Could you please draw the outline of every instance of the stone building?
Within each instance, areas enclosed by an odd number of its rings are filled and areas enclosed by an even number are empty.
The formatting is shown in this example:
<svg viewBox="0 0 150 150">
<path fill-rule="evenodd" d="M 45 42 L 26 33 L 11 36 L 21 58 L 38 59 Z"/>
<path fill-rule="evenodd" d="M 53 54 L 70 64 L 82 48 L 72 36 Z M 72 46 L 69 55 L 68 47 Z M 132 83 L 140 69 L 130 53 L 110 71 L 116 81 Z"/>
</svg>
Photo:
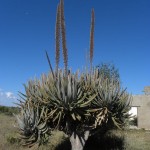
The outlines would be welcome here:
<svg viewBox="0 0 150 150">
<path fill-rule="evenodd" d="M 145 94 L 141 95 L 135 95 L 133 96 L 132 107 L 137 107 L 137 117 L 138 123 L 137 127 L 140 128 L 150 129 L 150 95 L 148 94 L 143 95 Z"/>
</svg>

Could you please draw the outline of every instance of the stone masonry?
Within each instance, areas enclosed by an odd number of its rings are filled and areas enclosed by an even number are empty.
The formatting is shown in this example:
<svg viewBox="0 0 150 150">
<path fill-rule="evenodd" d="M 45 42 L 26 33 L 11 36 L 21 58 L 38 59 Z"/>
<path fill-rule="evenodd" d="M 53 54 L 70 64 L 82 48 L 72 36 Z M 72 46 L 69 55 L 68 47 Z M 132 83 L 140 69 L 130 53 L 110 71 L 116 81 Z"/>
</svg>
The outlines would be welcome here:
<svg viewBox="0 0 150 150">
<path fill-rule="evenodd" d="M 135 107 L 137 107 L 137 112 L 138 124 L 138 128 L 141 128 L 150 129 L 150 95 L 134 95 L 133 98 L 132 105 L 130 106 Z"/>
</svg>

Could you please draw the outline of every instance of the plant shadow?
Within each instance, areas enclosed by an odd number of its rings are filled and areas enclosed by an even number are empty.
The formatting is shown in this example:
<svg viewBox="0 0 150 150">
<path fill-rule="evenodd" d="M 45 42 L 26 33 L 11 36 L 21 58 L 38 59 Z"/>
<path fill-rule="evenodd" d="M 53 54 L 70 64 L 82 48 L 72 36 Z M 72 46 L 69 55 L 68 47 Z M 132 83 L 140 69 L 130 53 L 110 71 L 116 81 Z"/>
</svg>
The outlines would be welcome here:
<svg viewBox="0 0 150 150">
<path fill-rule="evenodd" d="M 56 150 L 71 150 L 71 144 L 69 138 L 66 138 L 64 141 L 59 144 L 56 148 Z"/>
<path fill-rule="evenodd" d="M 125 141 L 124 138 L 125 140 L 123 133 L 120 131 L 115 130 L 111 131 L 108 131 L 104 134 L 99 133 L 89 137 L 89 138 L 86 143 L 84 147 L 84 150 L 123 150 L 125 145 Z M 67 138 L 59 144 L 56 148 L 56 150 L 71 150 L 71 144 L 69 138 Z"/>
<path fill-rule="evenodd" d="M 111 132 L 112 131 L 108 131 L 106 134 L 102 135 L 97 134 L 93 136 L 89 137 L 89 138 L 86 143 L 84 149 L 85 150 L 123 150 L 124 148 L 124 135 L 119 133 L 120 134 L 118 134 L 117 130 L 115 134 L 115 131 Z"/>
</svg>

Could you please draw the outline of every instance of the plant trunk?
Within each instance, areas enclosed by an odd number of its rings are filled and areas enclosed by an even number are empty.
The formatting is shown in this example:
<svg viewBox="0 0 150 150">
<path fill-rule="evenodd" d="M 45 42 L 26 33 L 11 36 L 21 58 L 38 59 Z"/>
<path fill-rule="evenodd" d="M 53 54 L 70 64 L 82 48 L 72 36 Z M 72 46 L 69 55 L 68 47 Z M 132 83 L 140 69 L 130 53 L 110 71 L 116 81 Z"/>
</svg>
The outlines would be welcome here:
<svg viewBox="0 0 150 150">
<path fill-rule="evenodd" d="M 83 150 L 85 143 L 89 136 L 89 131 L 87 131 L 83 134 L 85 135 L 80 135 L 75 132 L 73 132 L 70 138 L 70 139 L 72 150 Z"/>
</svg>

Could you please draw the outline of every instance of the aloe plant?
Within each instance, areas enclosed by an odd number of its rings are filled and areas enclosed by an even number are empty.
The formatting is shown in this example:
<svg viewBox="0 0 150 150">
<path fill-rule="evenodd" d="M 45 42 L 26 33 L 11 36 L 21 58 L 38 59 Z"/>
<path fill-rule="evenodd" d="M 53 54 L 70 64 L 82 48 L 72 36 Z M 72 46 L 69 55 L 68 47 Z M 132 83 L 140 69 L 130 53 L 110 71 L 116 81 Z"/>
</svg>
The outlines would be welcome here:
<svg viewBox="0 0 150 150">
<path fill-rule="evenodd" d="M 128 120 L 130 116 L 128 113 L 131 107 L 130 106 L 132 98 L 126 91 L 126 89 L 121 88 L 120 80 L 118 78 L 118 81 L 112 77 L 113 78 L 106 78 L 103 74 L 99 74 L 99 68 L 97 69 L 95 69 L 93 74 L 93 78 L 91 78 L 91 85 L 93 88 L 97 93 L 97 95 L 94 101 L 94 105 L 96 105 L 96 107 L 106 107 L 108 110 L 108 123 L 107 123 L 110 128 L 116 127 L 121 129 L 121 128 L 125 127 L 126 123 Z"/>
<path fill-rule="evenodd" d="M 74 74 L 71 71 L 66 78 L 65 71 L 59 70 L 57 74 L 57 80 L 53 79 L 53 74 L 50 72 L 48 76 L 44 75 L 41 78 L 41 80 L 37 80 L 29 81 L 27 85 L 25 85 L 26 95 L 21 94 L 25 100 L 25 104 L 22 107 L 24 112 L 22 117 L 26 118 L 31 117 L 30 121 L 32 119 L 34 123 L 34 121 L 32 116 L 39 118 L 37 114 L 33 115 L 34 114 L 33 110 L 38 111 L 39 108 L 43 108 L 41 114 L 42 112 L 42 123 L 48 126 L 52 130 L 57 129 L 65 132 L 70 138 L 71 143 L 76 143 L 79 138 L 80 140 L 80 145 L 77 145 L 77 147 L 73 144 L 72 147 L 81 148 L 82 149 L 85 143 L 85 142 L 89 135 L 91 130 L 95 129 L 103 123 L 107 122 L 108 111 L 106 107 L 100 107 L 92 106 L 93 102 L 97 96 L 97 93 L 88 82 L 89 80 L 83 73 L 79 74 L 78 72 Z M 28 129 L 30 123 L 22 122 L 20 123 L 25 124 L 24 129 Z M 30 108 L 32 113 L 28 117 L 25 112 L 29 110 Z M 29 107 L 23 107 L 29 104 L 33 106 L 33 109 Z M 35 123 L 36 128 L 38 129 L 38 123 Z M 41 124 L 41 121 L 37 121 L 40 122 Z M 27 120 L 23 119 L 21 120 Z"/>
<path fill-rule="evenodd" d="M 53 74 L 50 72 L 48 76 L 42 74 L 41 80 L 37 80 L 29 81 L 25 87 L 26 91 L 26 95 L 23 96 L 26 98 L 27 105 L 30 102 L 36 111 L 38 107 L 43 108 L 43 122 L 47 122 L 47 126 L 52 130 L 60 130 L 67 134 L 70 138 L 72 144 L 72 148 L 77 149 L 83 149 L 85 143 L 89 136 L 102 129 L 103 126 L 114 128 L 114 127 L 121 128 L 123 127 L 126 119 L 128 119 L 128 112 L 130 108 L 130 97 L 125 91 L 120 88 L 120 84 L 115 81 L 106 79 L 102 76 L 100 76 L 97 68 L 91 74 L 79 73 L 75 73 L 70 72 L 66 78 L 65 71 L 59 70 L 57 74 L 57 80 L 53 78 Z"/>
<path fill-rule="evenodd" d="M 19 125 L 20 133 L 21 136 L 20 136 L 23 140 L 23 145 L 26 145 L 30 147 L 34 146 L 35 144 L 38 145 L 45 143 L 48 139 L 50 134 L 50 129 L 48 125 L 47 126 L 47 121 L 45 121 L 43 117 L 44 117 L 44 113 L 46 108 L 43 107 L 40 111 L 39 107 L 36 108 L 36 109 L 28 102 L 22 107 L 21 108 L 21 114 L 19 115 L 15 115 L 17 119 Z"/>
<path fill-rule="evenodd" d="M 68 71 L 68 56 L 66 42 L 66 34 L 64 16 L 64 4 L 63 0 L 60 0 L 60 3 L 58 4 L 56 22 L 56 58 L 55 56 L 56 65 L 55 70 L 53 70 L 47 51 L 46 54 L 50 68 L 50 73 L 47 75 L 42 74 L 41 79 L 37 79 L 31 80 L 25 85 L 25 94 L 20 93 L 21 100 L 20 101 L 21 113 L 17 118 L 22 135 L 25 140 L 25 144 L 31 146 L 36 143 L 40 144 L 43 143 L 52 130 L 61 130 L 69 136 L 72 147 L 72 150 L 83 150 L 85 143 L 89 136 L 98 132 L 104 128 L 115 128 L 113 127 L 121 128 L 124 126 L 126 118 L 128 120 L 128 111 L 130 108 L 130 97 L 128 93 L 120 87 L 120 82 L 112 79 L 108 79 L 101 74 L 99 74 L 99 70 L 96 68 L 92 68 L 93 55 L 94 41 L 94 23 L 95 19 L 94 14 L 94 10 L 92 10 L 91 24 L 90 45 L 90 61 L 91 67 L 90 72 L 74 72 Z M 62 38 L 62 46 L 64 62 L 64 69 L 61 69 L 57 66 L 59 65 L 60 35 Z"/>
</svg>

